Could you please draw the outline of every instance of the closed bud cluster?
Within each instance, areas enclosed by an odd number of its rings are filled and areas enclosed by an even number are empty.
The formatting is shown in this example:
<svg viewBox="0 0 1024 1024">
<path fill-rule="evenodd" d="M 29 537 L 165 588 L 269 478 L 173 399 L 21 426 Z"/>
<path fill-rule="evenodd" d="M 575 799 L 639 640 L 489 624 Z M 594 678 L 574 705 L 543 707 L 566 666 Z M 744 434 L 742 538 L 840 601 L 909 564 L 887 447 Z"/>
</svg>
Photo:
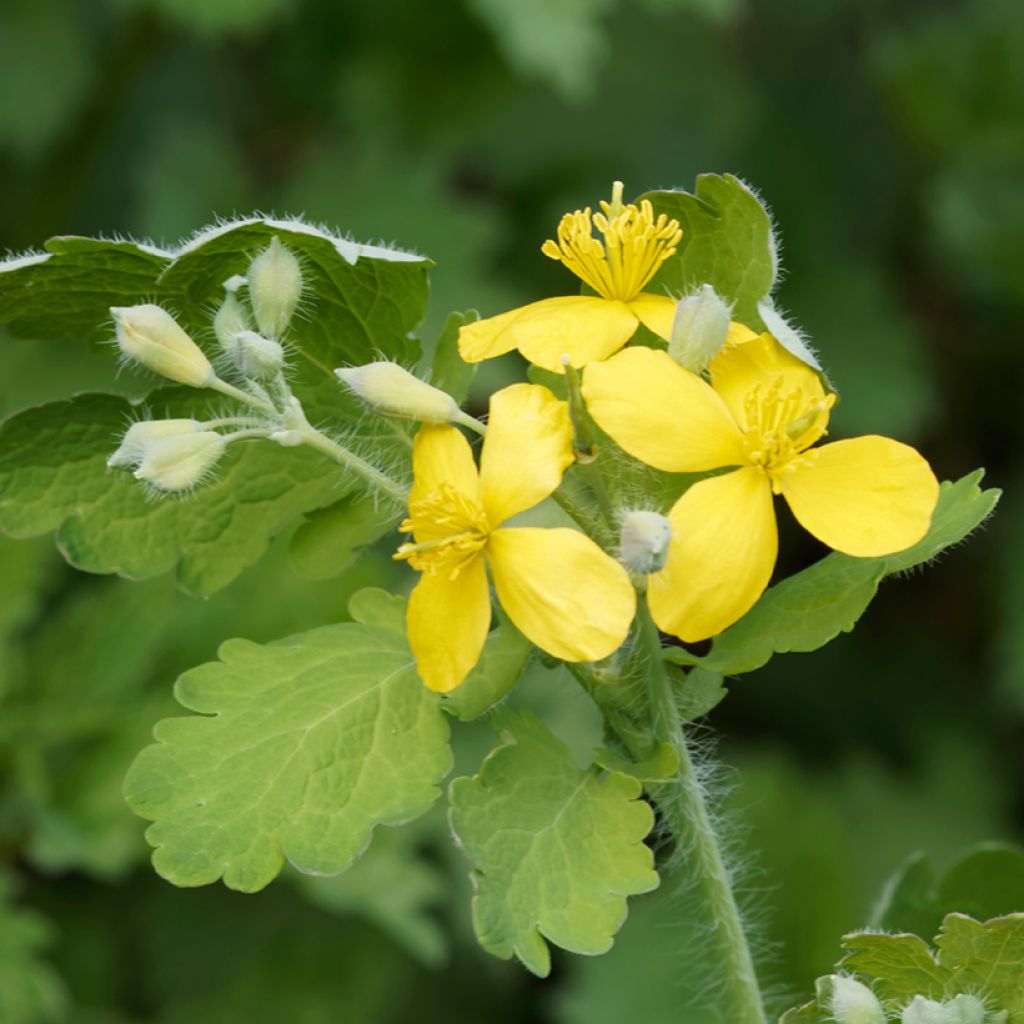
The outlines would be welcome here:
<svg viewBox="0 0 1024 1024">
<path fill-rule="evenodd" d="M 271 379 L 279 374 L 284 364 L 284 353 L 282 347 L 277 341 L 266 338 L 250 330 L 243 330 L 234 334 L 224 346 L 240 373 L 246 378 L 258 380 Z"/>
<path fill-rule="evenodd" d="M 384 414 L 407 419 L 439 424 L 463 420 L 463 414 L 454 399 L 445 392 L 426 383 L 396 363 L 379 361 L 358 367 L 335 369 L 336 375 L 355 395 L 375 410 Z"/>
<path fill-rule="evenodd" d="M 140 464 L 133 476 L 159 490 L 167 492 L 178 492 L 188 490 L 200 482 L 212 468 L 224 453 L 226 442 L 222 436 L 212 431 L 197 431 L 192 433 L 164 437 L 152 441 L 145 446 Z"/>
<path fill-rule="evenodd" d="M 112 307 L 110 311 L 115 321 L 117 342 L 124 356 L 139 363 L 146 368 L 172 381 L 198 388 L 207 387 L 215 378 L 214 370 L 202 351 L 168 312 L 153 303 L 127 307 Z"/>
<path fill-rule="evenodd" d="M 725 343 L 731 321 L 731 308 L 717 294 L 711 285 L 705 284 L 696 294 L 688 296 L 679 301 L 677 305 L 668 347 L 669 354 L 682 366 L 694 373 L 701 374 Z"/>
<path fill-rule="evenodd" d="M 901 1018 L 901 1024 L 951 1024 L 950 1009 L 947 1005 L 921 996 L 916 996 L 913 1000 L 903 1011 Z"/>
<path fill-rule="evenodd" d="M 135 468 L 141 463 L 146 446 L 162 438 L 194 433 L 201 429 L 199 423 L 192 419 L 171 419 L 167 420 L 141 421 L 134 424 L 126 431 L 118 448 L 107 461 L 107 466 L 111 468 Z"/>
<path fill-rule="evenodd" d="M 962 994 L 949 1001 L 946 1005 L 949 1024 L 986 1024 L 986 1022 L 1004 1018 L 1003 1014 L 986 1017 L 986 1009 L 984 1003 L 974 995 Z"/>
<path fill-rule="evenodd" d="M 828 1008 L 837 1024 L 886 1024 L 886 1016 L 878 999 L 868 987 L 852 978 L 841 975 L 832 975 L 818 980 L 817 989 L 819 1004 Z"/>
<path fill-rule="evenodd" d="M 620 560 L 629 572 L 644 575 L 660 571 L 666 564 L 669 546 L 672 536 L 672 528 L 667 518 L 655 512 L 642 510 L 635 510 L 626 513 L 623 518 L 620 535 Z"/>
<path fill-rule="evenodd" d="M 268 247 L 255 257 L 250 264 L 247 273 L 249 296 L 258 329 L 264 335 L 274 339 L 280 338 L 287 328 L 298 304 L 303 289 L 301 269 L 295 255 L 274 236 Z"/>
</svg>

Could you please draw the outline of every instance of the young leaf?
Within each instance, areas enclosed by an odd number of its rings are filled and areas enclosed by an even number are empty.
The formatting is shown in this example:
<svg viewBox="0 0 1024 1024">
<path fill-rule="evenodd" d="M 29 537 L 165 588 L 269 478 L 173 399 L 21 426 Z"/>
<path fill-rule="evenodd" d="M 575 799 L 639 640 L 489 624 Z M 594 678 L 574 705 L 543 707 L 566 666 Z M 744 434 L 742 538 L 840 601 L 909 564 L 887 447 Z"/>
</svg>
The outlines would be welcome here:
<svg viewBox="0 0 1024 1024">
<path fill-rule="evenodd" d="M 679 296 L 692 292 L 703 284 L 711 284 L 719 295 L 733 303 L 733 318 L 755 329 L 763 328 L 757 304 L 769 296 L 777 278 L 778 269 L 776 245 L 773 235 L 771 219 L 765 207 L 749 187 L 733 175 L 702 174 L 698 176 L 694 195 L 683 191 L 654 191 L 640 198 L 650 200 L 657 215 L 663 213 L 679 221 L 684 233 L 676 255 L 664 263 L 648 289 Z"/>
<path fill-rule="evenodd" d="M 348 486 L 339 467 L 309 450 L 283 448 L 268 442 L 247 442 L 234 446 L 217 469 L 217 478 L 186 499 L 152 501 L 129 473 L 108 470 L 106 463 L 134 410 L 125 399 L 106 395 L 80 395 L 69 401 L 46 404 L 13 416 L 0 426 L 0 529 L 16 537 L 30 537 L 55 529 L 59 547 L 72 565 L 90 572 L 117 573 L 130 578 L 147 578 L 177 567 L 179 582 L 187 591 L 206 596 L 224 586 L 265 553 L 270 537 L 287 523 L 337 497 Z M 155 397 L 161 411 L 194 408 L 180 401 L 180 392 L 165 391 Z"/>
<path fill-rule="evenodd" d="M 880 998 L 897 1002 L 909 1002 L 916 994 L 940 1001 L 947 993 L 947 973 L 939 964 L 933 952 L 922 938 L 909 934 L 892 935 L 872 933 L 855 933 L 844 937 L 843 946 L 849 951 L 840 964 L 845 969 L 860 972 L 875 980 L 874 989 Z"/>
<path fill-rule="evenodd" d="M 1009 1013 L 1009 1024 L 1019 1024 L 1024 1018 L 1024 912 L 993 919 L 983 923 L 961 914 L 947 914 L 935 942 L 939 949 L 938 960 L 949 973 L 948 989 L 952 993 L 976 993 L 984 996 L 989 1006 Z"/>
<path fill-rule="evenodd" d="M 451 824 L 474 866 L 474 925 L 483 948 L 503 959 L 516 955 L 535 975 L 546 976 L 550 970 L 550 952 L 545 939 L 573 952 L 596 954 L 607 951 L 627 912 L 625 897 L 654 889 L 659 884 L 651 850 L 642 843 L 654 823 L 651 808 L 641 800 L 641 783 L 627 775 L 578 768 L 567 748 L 530 712 L 496 715 L 504 742 L 488 756 L 478 776 L 455 779 L 451 786 Z"/>
<path fill-rule="evenodd" d="M 444 699 L 443 708 L 462 721 L 472 721 L 500 703 L 516 684 L 526 668 L 533 648 L 530 642 L 503 616 L 500 625 L 488 635 L 480 658 L 464 682 Z"/>
<path fill-rule="evenodd" d="M 913 547 L 892 555 L 874 558 L 856 558 L 835 552 L 766 591 L 748 614 L 716 638 L 708 655 L 699 658 L 680 648 L 667 648 L 665 657 L 680 664 L 695 664 L 728 675 L 750 672 L 764 665 L 776 653 L 812 651 L 826 644 L 840 633 L 849 631 L 866 609 L 884 577 L 902 572 L 933 559 L 943 550 L 959 543 L 990 514 L 1001 494 L 996 489 L 981 490 L 978 485 L 984 471 L 978 470 L 954 483 L 944 482 L 928 534 Z"/>
<path fill-rule="evenodd" d="M 436 697 L 422 686 L 404 639 L 391 630 L 356 622 L 321 628 L 264 646 L 237 639 L 221 645 L 220 661 L 202 665 L 179 678 L 174 691 L 181 705 L 210 717 L 165 719 L 153 732 L 158 742 L 140 753 L 126 780 L 125 793 L 132 810 L 155 823 L 146 832 L 157 872 L 179 886 L 204 885 L 222 878 L 228 887 L 252 893 L 269 884 L 287 860 L 305 874 L 340 874 L 361 854 L 377 824 L 396 825 L 427 811 L 438 795 L 438 784 L 451 767 L 447 722 Z"/>
</svg>

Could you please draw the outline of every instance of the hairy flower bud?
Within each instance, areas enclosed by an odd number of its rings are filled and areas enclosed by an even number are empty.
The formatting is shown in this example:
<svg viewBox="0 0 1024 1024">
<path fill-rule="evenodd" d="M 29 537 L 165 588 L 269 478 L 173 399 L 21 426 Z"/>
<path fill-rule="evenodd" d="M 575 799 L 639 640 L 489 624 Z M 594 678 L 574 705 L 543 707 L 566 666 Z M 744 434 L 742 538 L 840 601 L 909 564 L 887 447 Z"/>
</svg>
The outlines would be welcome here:
<svg viewBox="0 0 1024 1024">
<path fill-rule="evenodd" d="M 166 437 L 155 440 L 145 446 L 141 463 L 134 474 L 136 478 L 146 482 L 161 491 L 172 492 L 187 490 L 199 483 L 221 457 L 227 445 L 222 436 L 212 431 L 199 431 L 190 434 Z"/>
<path fill-rule="evenodd" d="M 841 975 L 833 975 L 819 979 L 817 986 L 819 1004 L 827 1007 L 837 1024 L 886 1024 L 886 1016 L 879 1001 L 870 988 L 852 978 Z"/>
<path fill-rule="evenodd" d="M 986 1018 L 986 1009 L 984 1004 L 978 997 L 962 993 L 946 1003 L 949 1024 L 985 1024 Z M 992 1020 L 997 1019 L 994 1015 Z"/>
<path fill-rule="evenodd" d="M 275 236 L 268 247 L 251 261 L 247 274 L 250 300 L 259 332 L 271 338 L 279 338 L 287 328 L 297 306 L 302 290 L 302 274 L 298 261 L 292 252 Z"/>
<path fill-rule="evenodd" d="M 698 374 L 703 372 L 725 342 L 731 322 L 731 309 L 717 294 L 711 285 L 705 284 L 698 292 L 679 301 L 677 305 L 668 348 L 669 354 L 686 369 Z"/>
<path fill-rule="evenodd" d="M 164 309 L 154 304 L 142 304 L 129 307 L 111 307 L 110 311 L 115 321 L 117 342 L 123 354 L 148 369 L 170 380 L 198 388 L 206 387 L 216 376 L 209 361 L 192 339 Z"/>
<path fill-rule="evenodd" d="M 668 555 L 668 549 L 672 534 L 671 525 L 665 517 L 653 511 L 635 510 L 626 513 L 623 518 L 620 535 L 620 560 L 629 571 L 644 575 L 659 571 L 664 568 Z"/>
<path fill-rule="evenodd" d="M 273 378 L 281 371 L 284 361 L 283 347 L 276 341 L 265 338 L 252 331 L 244 330 L 235 334 L 225 346 L 225 350 L 230 356 L 241 374 L 248 379 L 263 380 Z"/>
<path fill-rule="evenodd" d="M 145 447 L 152 442 L 162 438 L 194 433 L 200 429 L 200 424 L 194 419 L 177 419 L 142 421 L 135 423 L 126 431 L 118 448 L 107 461 L 107 466 L 111 468 L 137 467 L 142 460 Z"/>
<path fill-rule="evenodd" d="M 902 1024 L 949 1024 L 956 1019 L 950 1016 L 950 1007 L 922 996 L 916 996 L 913 1000 L 904 1010 L 901 1017 Z"/>
<path fill-rule="evenodd" d="M 214 318 L 213 324 L 214 332 L 221 347 L 227 351 L 235 336 L 241 332 L 251 330 L 252 325 L 246 310 L 233 291 L 229 290 L 226 295 Z"/>
<path fill-rule="evenodd" d="M 398 364 L 386 361 L 380 361 L 357 367 L 335 369 L 336 375 L 354 394 L 375 410 L 384 414 L 408 419 L 433 423 L 444 423 L 463 420 L 463 415 L 454 399 L 445 392 L 426 383 Z"/>
</svg>

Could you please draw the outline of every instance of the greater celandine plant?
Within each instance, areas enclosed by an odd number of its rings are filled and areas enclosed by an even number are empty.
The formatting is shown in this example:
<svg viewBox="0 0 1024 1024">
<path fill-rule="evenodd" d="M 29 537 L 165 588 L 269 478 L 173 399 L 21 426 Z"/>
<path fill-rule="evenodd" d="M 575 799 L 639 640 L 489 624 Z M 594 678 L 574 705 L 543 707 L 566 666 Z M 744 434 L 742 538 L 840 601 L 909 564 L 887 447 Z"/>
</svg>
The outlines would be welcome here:
<svg viewBox="0 0 1024 1024">
<path fill-rule="evenodd" d="M 133 242 L 54 238 L 44 251 L 0 263 L 0 316 L 21 334 L 103 336 L 110 319 L 121 360 L 171 382 L 138 402 L 92 394 L 15 415 L 0 432 L 0 526 L 18 536 L 54 529 L 69 561 L 87 570 L 141 577 L 175 568 L 185 589 L 205 595 L 233 580 L 287 526 L 308 555 L 342 567 L 361 546 L 390 535 L 394 558 L 408 565 L 410 597 L 360 590 L 348 621 L 263 645 L 235 639 L 176 683 L 177 700 L 196 715 L 162 721 L 126 777 L 127 802 L 147 820 L 155 870 L 177 886 L 223 883 L 249 893 L 265 887 L 288 862 L 309 875 L 338 875 L 362 855 L 378 825 L 398 826 L 428 811 L 452 767 L 448 725 L 489 715 L 501 739 L 476 774 L 449 784 L 451 830 L 472 864 L 474 924 L 483 948 L 546 976 L 552 944 L 583 955 L 607 952 L 626 917 L 627 897 L 678 882 L 705 932 L 706 1005 L 730 1024 L 759 1024 L 768 1018 L 744 920 L 687 732 L 725 696 L 724 678 L 757 669 L 778 652 L 813 650 L 854 625 L 884 577 L 923 563 L 964 538 L 991 511 L 998 493 L 978 489 L 979 473 L 941 486 L 924 456 L 899 441 L 876 436 L 823 441 L 838 393 L 810 348 L 771 303 L 778 272 L 773 224 L 753 191 L 731 176 L 703 175 L 695 192 L 654 192 L 626 204 L 620 182 L 608 202 L 566 215 L 542 251 L 579 277 L 584 293 L 540 301 L 487 319 L 454 313 L 428 356 L 411 332 L 423 315 L 429 260 L 398 250 L 358 244 L 301 221 L 255 218 L 216 225 L 173 251 Z M 856 1024 L 1017 1021 L 1024 1007 L 998 970 L 1008 947 L 1024 952 L 1024 923 L 1018 913 L 982 923 L 951 912 L 938 938 L 862 933 L 845 939 L 852 954 L 788 1020 Z M 605 743 L 584 770 L 540 719 L 515 704 L 514 686 L 535 653 L 548 664 L 564 663 L 604 716 Z M 774 495 L 834 554 L 771 586 L 778 548 Z M 517 349 L 530 364 L 527 380 L 494 391 L 478 419 L 462 409 L 477 363 Z M 884 942 L 910 939 L 933 973 L 900 980 Z M 984 974 L 988 945 L 1003 958 Z M 711 639 L 705 654 L 687 645 Z"/>
</svg>

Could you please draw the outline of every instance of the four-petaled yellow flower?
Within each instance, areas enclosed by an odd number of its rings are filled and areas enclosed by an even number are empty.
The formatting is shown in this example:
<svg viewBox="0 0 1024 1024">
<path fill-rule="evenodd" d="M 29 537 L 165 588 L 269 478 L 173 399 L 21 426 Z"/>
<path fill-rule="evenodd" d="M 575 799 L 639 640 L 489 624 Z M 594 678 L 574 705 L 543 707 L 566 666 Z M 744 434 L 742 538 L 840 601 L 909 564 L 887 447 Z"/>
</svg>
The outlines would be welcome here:
<svg viewBox="0 0 1024 1024">
<path fill-rule="evenodd" d="M 609 356 L 627 344 L 641 322 L 661 338 L 670 338 L 676 303 L 669 297 L 642 291 L 665 260 L 674 254 L 683 233 L 677 221 L 663 214 L 655 218 L 651 203 L 645 199 L 638 205 L 622 203 L 622 182 L 614 183 L 612 202 L 601 201 L 601 212 L 593 214 L 590 208 L 564 215 L 558 227 L 557 241 L 546 241 L 541 252 L 562 263 L 596 293 L 547 299 L 462 327 L 458 347 L 464 360 L 473 363 L 517 349 L 532 363 L 555 372 L 563 372 L 563 354 L 575 368 Z M 604 243 L 593 237 L 594 226 L 603 234 Z"/>
<path fill-rule="evenodd" d="M 582 391 L 593 419 L 626 451 L 656 469 L 694 473 L 738 466 L 734 471 L 697 482 L 684 493 L 667 515 L 673 532 L 665 568 L 649 576 L 647 594 L 652 615 L 661 630 L 691 642 L 714 636 L 745 614 L 767 586 L 776 560 L 778 540 L 772 493 L 784 495 L 797 520 L 814 536 L 836 550 L 854 556 L 880 556 L 905 549 L 920 540 L 928 530 L 938 496 L 938 483 L 928 463 L 913 448 L 880 436 L 865 436 L 809 448 L 825 434 L 834 395 L 827 395 L 817 374 L 781 347 L 769 334 L 747 334 L 748 340 L 728 345 L 710 364 L 711 385 L 676 364 L 665 352 L 636 346 L 587 369 Z"/>
<path fill-rule="evenodd" d="M 509 527 L 501 524 L 547 498 L 559 485 L 565 469 L 573 462 L 572 431 L 567 406 L 544 387 L 517 383 L 494 394 L 478 472 L 468 442 L 456 427 L 425 424 L 416 435 L 413 456 L 414 481 L 407 518 L 400 530 L 413 534 L 415 543 L 402 544 L 396 555 L 423 573 L 410 598 L 407 615 L 408 634 L 422 680 L 431 689 L 447 693 L 461 683 L 478 659 L 491 622 L 491 605 L 485 563 L 489 563 L 497 597 L 515 626 L 538 647 L 565 661 L 592 661 L 607 657 L 625 641 L 635 610 L 635 594 L 625 570 L 587 536 L 570 528 Z"/>
</svg>

